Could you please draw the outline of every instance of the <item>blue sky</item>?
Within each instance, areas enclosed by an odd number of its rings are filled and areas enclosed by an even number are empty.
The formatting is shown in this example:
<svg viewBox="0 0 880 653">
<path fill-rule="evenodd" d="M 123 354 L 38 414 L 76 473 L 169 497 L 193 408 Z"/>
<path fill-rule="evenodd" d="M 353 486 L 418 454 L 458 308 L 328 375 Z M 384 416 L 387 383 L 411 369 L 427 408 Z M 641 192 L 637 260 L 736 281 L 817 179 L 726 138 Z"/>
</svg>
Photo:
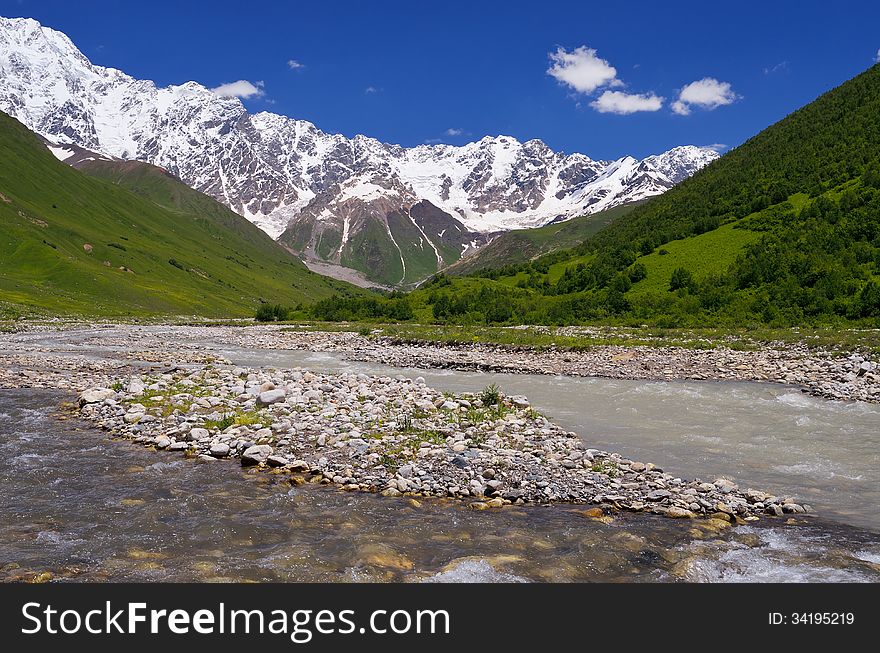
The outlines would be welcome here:
<svg viewBox="0 0 880 653">
<path fill-rule="evenodd" d="M 458 145 L 487 135 L 508 134 L 522 140 L 539 137 L 555 149 L 603 158 L 656 153 L 680 144 L 733 146 L 869 66 L 880 56 L 880 2 L 839 0 L 828 2 L 786 0 L 730 3 L 692 2 L 460 2 L 454 0 L 426 3 L 375 0 L 371 2 L 149 1 L 0 0 L 0 16 L 28 16 L 67 33 L 91 60 L 164 85 L 194 80 L 211 87 L 244 80 L 260 92 L 243 100 L 251 111 L 267 110 L 313 121 L 323 131 L 366 135 L 407 146 L 438 140 Z"/>
</svg>

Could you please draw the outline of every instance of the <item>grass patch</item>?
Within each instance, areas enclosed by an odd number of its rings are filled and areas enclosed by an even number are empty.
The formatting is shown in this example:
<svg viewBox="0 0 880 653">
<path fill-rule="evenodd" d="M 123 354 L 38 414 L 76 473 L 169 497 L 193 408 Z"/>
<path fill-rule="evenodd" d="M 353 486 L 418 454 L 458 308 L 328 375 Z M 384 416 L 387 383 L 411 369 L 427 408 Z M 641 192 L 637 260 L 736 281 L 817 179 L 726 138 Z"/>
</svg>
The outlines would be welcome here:
<svg viewBox="0 0 880 653">
<path fill-rule="evenodd" d="M 638 258 L 637 262 L 645 266 L 647 275 L 644 279 L 634 284 L 628 295 L 633 297 L 653 293 L 663 293 L 668 291 L 673 273 L 678 268 L 686 269 L 697 279 L 713 274 L 723 274 L 742 251 L 745 246 L 760 239 L 760 233 L 743 229 L 737 229 L 733 223 L 722 226 L 715 230 L 693 237 L 664 244 L 663 249 L 668 253 L 661 255 L 658 251 Z"/>
<path fill-rule="evenodd" d="M 217 429 L 222 431 L 231 426 L 248 426 L 265 423 L 265 418 L 259 411 L 249 411 L 235 410 L 237 411 L 225 413 L 218 419 L 209 419 L 204 422 L 204 427 L 208 429 Z"/>
</svg>

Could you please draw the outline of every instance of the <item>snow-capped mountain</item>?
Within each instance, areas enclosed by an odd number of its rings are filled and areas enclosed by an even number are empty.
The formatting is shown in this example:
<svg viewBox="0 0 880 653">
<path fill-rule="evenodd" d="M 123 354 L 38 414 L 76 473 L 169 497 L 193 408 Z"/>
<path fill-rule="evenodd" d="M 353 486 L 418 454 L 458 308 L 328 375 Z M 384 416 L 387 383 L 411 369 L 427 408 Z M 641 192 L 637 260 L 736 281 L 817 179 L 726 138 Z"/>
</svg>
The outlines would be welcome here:
<svg viewBox="0 0 880 653">
<path fill-rule="evenodd" d="M 42 26 L 32 19 L 0 19 L 0 108 L 60 147 L 69 144 L 116 158 L 142 160 L 165 168 L 192 187 L 218 199 L 276 238 L 284 234 L 283 243 L 308 256 L 362 270 L 374 251 L 386 251 L 385 245 L 376 246 L 376 238 L 387 240 L 406 267 L 407 249 L 420 241 L 419 257 L 427 260 L 431 251 L 438 267 L 480 243 L 488 232 L 537 226 L 660 194 L 719 156 L 710 149 L 686 146 L 639 161 L 629 156 L 615 161 L 595 161 L 584 155 L 555 152 L 537 139 L 523 143 L 509 136 L 487 137 L 464 146 L 428 145 L 406 148 L 359 135 L 352 138 L 322 132 L 312 123 L 266 112 L 250 114 L 238 98 L 221 97 L 195 81 L 159 89 L 152 81 L 137 80 L 120 71 L 92 64 L 63 33 Z M 412 264 L 407 272 L 396 270 L 372 279 L 395 283 L 394 276 L 411 280 L 423 266 Z M 435 217 L 422 224 L 411 214 L 413 207 L 422 207 Z M 312 227 L 306 240 L 303 225 Z M 359 212 L 374 219 L 352 217 Z"/>
</svg>

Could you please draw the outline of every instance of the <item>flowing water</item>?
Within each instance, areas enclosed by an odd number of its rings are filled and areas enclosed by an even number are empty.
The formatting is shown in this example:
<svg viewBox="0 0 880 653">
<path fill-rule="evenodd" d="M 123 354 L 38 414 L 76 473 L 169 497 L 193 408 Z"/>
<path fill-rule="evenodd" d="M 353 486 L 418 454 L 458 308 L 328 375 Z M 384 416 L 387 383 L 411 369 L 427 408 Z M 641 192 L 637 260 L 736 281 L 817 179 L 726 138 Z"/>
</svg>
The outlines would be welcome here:
<svg viewBox="0 0 880 653">
<path fill-rule="evenodd" d="M 411 501 L 344 492 L 324 486 L 291 486 L 284 475 L 244 470 L 233 462 L 206 463 L 149 451 L 125 441 L 110 442 L 107 434 L 75 419 L 58 420 L 58 405 L 71 397 L 55 391 L 0 390 L 0 580 L 28 579 L 45 572 L 69 580 L 454 581 L 880 581 L 880 460 L 880 406 L 816 400 L 784 386 L 741 383 L 675 383 L 411 370 L 347 361 L 338 354 L 237 349 L 207 342 L 236 364 L 423 376 L 430 385 L 454 391 L 476 391 L 492 381 L 511 394 L 527 394 L 535 407 L 584 437 L 589 446 L 612 449 L 632 458 L 660 464 L 671 473 L 711 480 L 723 472 L 742 484 L 793 496 L 813 506 L 821 516 L 787 524 L 785 519 L 764 519 L 752 526 L 695 534 L 692 523 L 645 515 L 619 514 L 609 525 L 581 517 L 576 506 L 510 507 L 500 511 L 475 512 L 454 501 Z"/>
</svg>

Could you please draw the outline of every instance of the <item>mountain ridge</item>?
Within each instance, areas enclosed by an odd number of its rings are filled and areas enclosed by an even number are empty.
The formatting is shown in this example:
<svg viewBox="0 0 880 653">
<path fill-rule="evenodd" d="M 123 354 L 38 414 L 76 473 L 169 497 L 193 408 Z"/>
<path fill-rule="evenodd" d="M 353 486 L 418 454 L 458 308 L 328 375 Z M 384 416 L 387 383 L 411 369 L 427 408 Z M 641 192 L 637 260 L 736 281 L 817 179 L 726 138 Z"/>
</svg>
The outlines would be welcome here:
<svg viewBox="0 0 880 653">
<path fill-rule="evenodd" d="M 277 239 L 300 214 L 314 213 L 322 195 L 352 180 L 379 177 L 393 185 L 399 182 L 418 200 L 427 201 L 474 234 L 538 226 L 658 195 L 719 156 L 711 149 L 685 145 L 641 160 L 626 156 L 613 161 L 596 161 L 583 154 L 555 152 L 537 138 L 523 142 L 508 136 L 487 137 L 462 146 L 427 144 L 409 148 L 357 134 L 352 138 L 323 132 L 312 123 L 266 112 L 250 113 L 238 98 L 221 97 L 195 81 L 160 88 L 151 81 L 135 79 L 119 70 L 92 64 L 66 35 L 29 19 L 0 19 L 0 107 L 34 131 L 61 144 L 73 144 L 114 158 L 137 159 L 163 167 L 193 188 L 214 197 Z M 439 249 L 442 239 L 438 232 L 419 234 Z M 455 245 L 459 256 L 475 238 L 464 236 Z M 393 283 L 396 271 L 375 280 Z"/>
</svg>

